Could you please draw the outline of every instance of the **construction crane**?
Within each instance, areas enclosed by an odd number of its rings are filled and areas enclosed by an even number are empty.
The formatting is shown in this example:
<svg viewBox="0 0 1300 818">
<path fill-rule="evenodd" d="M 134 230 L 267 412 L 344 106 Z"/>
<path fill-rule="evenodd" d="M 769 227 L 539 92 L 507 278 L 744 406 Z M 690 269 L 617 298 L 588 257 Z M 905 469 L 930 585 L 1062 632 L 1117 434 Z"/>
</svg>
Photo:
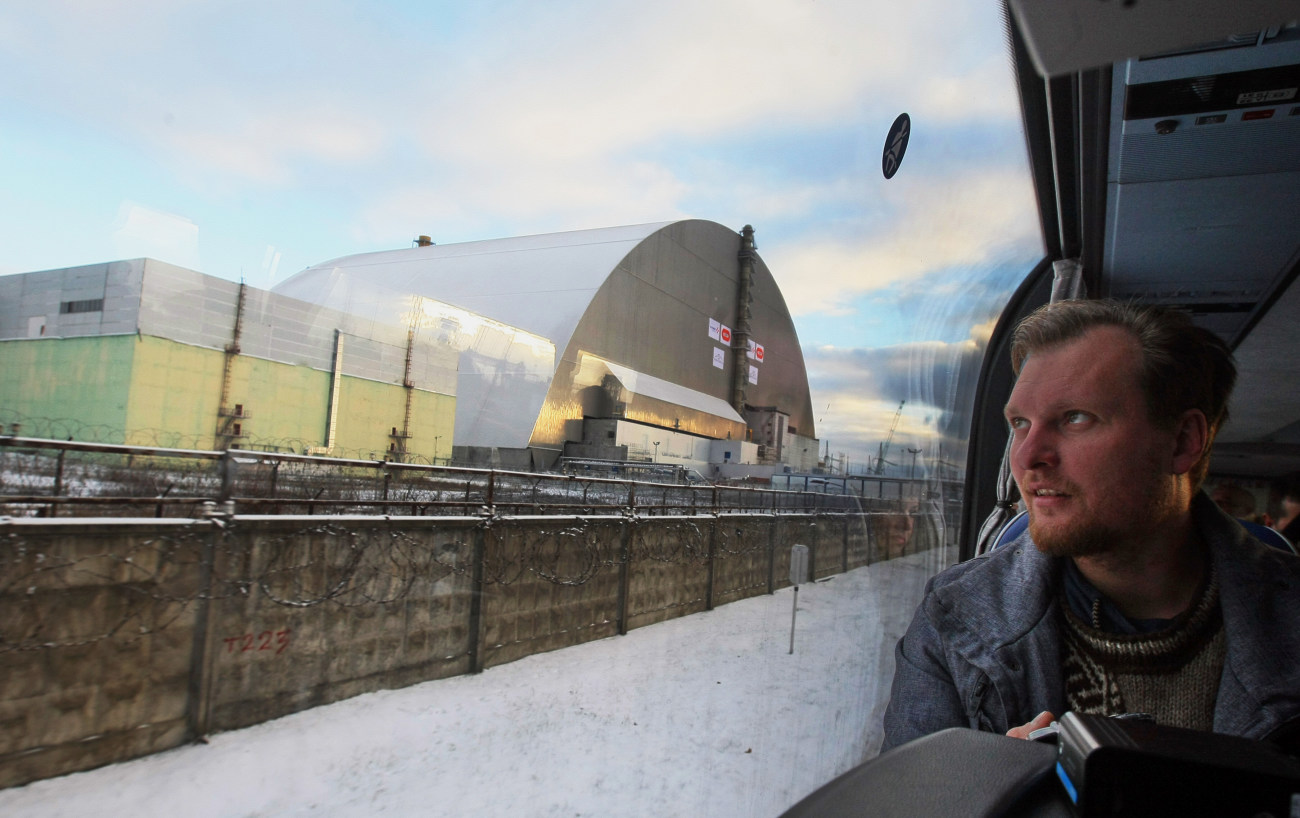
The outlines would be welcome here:
<svg viewBox="0 0 1300 818">
<path fill-rule="evenodd" d="M 880 451 L 874 472 L 877 475 L 882 475 L 886 461 L 885 459 L 889 450 L 906 400 L 902 400 L 894 416 L 886 438 L 880 445 Z"/>
</svg>

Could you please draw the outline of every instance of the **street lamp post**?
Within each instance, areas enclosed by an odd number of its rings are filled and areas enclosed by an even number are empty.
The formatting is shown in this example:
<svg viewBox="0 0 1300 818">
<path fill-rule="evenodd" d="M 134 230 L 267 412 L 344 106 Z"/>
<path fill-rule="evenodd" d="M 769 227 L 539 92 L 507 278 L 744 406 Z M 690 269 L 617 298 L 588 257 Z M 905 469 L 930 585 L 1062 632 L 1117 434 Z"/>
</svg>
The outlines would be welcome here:
<svg viewBox="0 0 1300 818">
<path fill-rule="evenodd" d="M 653 445 L 655 449 L 654 454 L 654 463 L 658 464 L 657 463 L 657 452 L 660 442 L 654 440 Z"/>
<path fill-rule="evenodd" d="M 433 454 L 433 464 L 437 466 L 438 458 L 438 444 L 441 436 L 436 434 L 435 438 L 435 442 Z"/>
</svg>

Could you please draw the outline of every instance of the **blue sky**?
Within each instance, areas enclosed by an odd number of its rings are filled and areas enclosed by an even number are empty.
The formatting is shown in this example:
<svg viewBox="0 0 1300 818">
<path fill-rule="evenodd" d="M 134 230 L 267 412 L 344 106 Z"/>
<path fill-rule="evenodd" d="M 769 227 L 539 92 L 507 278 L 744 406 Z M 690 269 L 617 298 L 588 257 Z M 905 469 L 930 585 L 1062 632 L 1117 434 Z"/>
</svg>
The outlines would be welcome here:
<svg viewBox="0 0 1300 818">
<path fill-rule="evenodd" d="M 0 9 L 0 273 L 21 272 L 146 255 L 265 288 L 318 261 L 354 253 L 405 247 L 420 233 L 444 243 L 691 217 L 756 228 L 759 250 L 787 297 L 808 361 L 819 434 L 859 465 L 874 451 L 900 400 L 910 400 L 900 433 L 918 443 L 936 438 L 948 407 L 934 361 L 967 359 L 987 334 L 993 309 L 1042 252 L 997 4 L 987 0 L 880 4 L 838 0 L 605 2 L 231 2 L 227 0 L 135 0 L 131 3 L 46 1 Z M 879 172 L 886 130 L 902 110 L 912 115 L 913 133 L 901 171 L 889 182 Z M 915 369 L 908 378 L 885 377 L 882 360 Z"/>
</svg>

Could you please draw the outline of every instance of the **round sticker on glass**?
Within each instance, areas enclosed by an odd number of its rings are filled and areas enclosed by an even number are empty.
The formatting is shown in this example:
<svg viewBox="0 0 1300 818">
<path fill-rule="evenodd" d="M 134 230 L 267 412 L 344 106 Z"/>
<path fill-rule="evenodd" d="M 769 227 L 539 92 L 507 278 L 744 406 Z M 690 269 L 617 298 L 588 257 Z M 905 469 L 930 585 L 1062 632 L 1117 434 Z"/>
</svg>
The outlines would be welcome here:
<svg viewBox="0 0 1300 818">
<path fill-rule="evenodd" d="M 910 116 L 906 113 L 902 113 L 895 120 L 889 131 L 885 142 L 882 163 L 882 168 L 885 179 L 891 179 L 898 170 L 907 147 L 910 134 Z"/>
</svg>

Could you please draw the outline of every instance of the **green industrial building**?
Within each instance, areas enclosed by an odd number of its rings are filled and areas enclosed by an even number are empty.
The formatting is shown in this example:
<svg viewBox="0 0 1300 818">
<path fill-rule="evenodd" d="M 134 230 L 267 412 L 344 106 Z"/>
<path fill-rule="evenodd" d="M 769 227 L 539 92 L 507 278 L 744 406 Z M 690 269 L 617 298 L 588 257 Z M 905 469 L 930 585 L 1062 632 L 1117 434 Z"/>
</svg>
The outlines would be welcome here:
<svg viewBox="0 0 1300 818">
<path fill-rule="evenodd" d="M 204 449 L 240 448 L 420 462 L 445 461 L 450 454 L 455 421 L 457 351 L 411 326 L 383 324 L 147 258 L 0 277 L 0 420 L 7 434 L 113 443 Z"/>
</svg>

